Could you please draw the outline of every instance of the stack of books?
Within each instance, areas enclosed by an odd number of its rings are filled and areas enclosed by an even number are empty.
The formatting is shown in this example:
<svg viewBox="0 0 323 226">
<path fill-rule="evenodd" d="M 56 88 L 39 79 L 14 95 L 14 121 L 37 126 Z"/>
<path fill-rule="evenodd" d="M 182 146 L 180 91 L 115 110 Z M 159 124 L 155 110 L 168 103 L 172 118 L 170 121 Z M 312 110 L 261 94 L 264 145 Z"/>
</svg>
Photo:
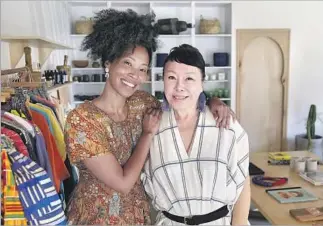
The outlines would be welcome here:
<svg viewBox="0 0 323 226">
<path fill-rule="evenodd" d="M 266 192 L 280 203 L 291 203 L 306 202 L 315 201 L 319 199 L 313 194 L 309 192 L 305 189 L 300 187 L 287 187 L 283 188 L 271 189 L 266 189 Z"/>
<path fill-rule="evenodd" d="M 269 152 L 268 155 L 269 158 L 268 163 L 274 165 L 289 165 L 290 163 L 291 155 L 285 152 Z"/>
<path fill-rule="evenodd" d="M 320 207 L 310 207 L 306 208 L 292 209 L 290 210 L 290 214 L 296 219 L 302 222 L 311 222 L 316 221 L 323 220 L 323 206 L 318 206 Z"/>
</svg>

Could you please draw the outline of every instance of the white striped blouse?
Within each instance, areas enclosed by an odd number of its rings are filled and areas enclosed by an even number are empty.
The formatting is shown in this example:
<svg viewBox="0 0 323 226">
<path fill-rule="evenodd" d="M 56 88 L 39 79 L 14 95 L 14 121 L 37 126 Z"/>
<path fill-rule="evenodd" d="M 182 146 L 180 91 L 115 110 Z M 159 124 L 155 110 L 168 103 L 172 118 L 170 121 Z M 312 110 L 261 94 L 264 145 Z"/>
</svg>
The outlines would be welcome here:
<svg viewBox="0 0 323 226">
<path fill-rule="evenodd" d="M 152 200 L 153 207 L 159 211 L 156 224 L 168 225 L 171 224 L 180 225 L 176 222 L 173 222 L 164 216 L 160 211 L 166 211 L 172 214 L 185 217 L 210 213 L 225 205 L 229 206 L 229 214 L 224 218 L 204 224 L 205 225 L 230 225 L 232 212 L 234 206 L 242 190 L 244 182 L 248 174 L 249 160 L 249 151 L 248 136 L 238 122 L 231 122 L 229 129 L 219 129 L 216 125 L 215 119 L 207 106 L 200 114 L 195 134 L 193 140 L 191 152 L 187 153 L 177 126 L 173 110 L 163 112 L 160 128 L 158 132 L 155 136 L 151 146 L 149 159 L 146 163 L 141 177 L 146 191 Z"/>
</svg>

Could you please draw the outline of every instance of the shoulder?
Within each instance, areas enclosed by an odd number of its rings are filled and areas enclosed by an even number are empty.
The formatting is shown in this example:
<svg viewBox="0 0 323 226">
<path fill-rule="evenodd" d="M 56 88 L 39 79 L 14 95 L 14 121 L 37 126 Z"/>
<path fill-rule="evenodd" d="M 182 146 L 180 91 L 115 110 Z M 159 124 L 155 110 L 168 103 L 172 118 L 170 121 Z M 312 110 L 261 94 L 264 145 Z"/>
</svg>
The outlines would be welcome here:
<svg viewBox="0 0 323 226">
<path fill-rule="evenodd" d="M 128 104 L 129 102 L 130 106 L 134 106 L 139 108 L 141 107 L 145 108 L 150 107 L 160 107 L 160 103 L 156 98 L 146 91 L 138 90 L 132 96 L 128 98 Z"/>
<path fill-rule="evenodd" d="M 247 133 L 238 121 L 238 120 L 233 121 L 232 117 L 231 117 L 228 129 L 224 129 L 221 131 L 225 134 L 232 135 L 237 140 L 243 136 L 247 136 Z M 216 121 L 213 116 L 213 115 L 208 106 L 206 106 L 205 111 L 205 120 L 204 124 L 207 126 L 214 126 L 215 128 L 216 122 Z M 217 127 L 217 129 L 221 129 L 219 128 Z"/>
<path fill-rule="evenodd" d="M 104 119 L 104 117 L 96 108 L 93 104 L 88 101 L 84 102 L 86 103 L 81 104 L 71 111 L 68 114 L 66 119 L 65 128 L 67 130 L 71 128 L 85 129 L 89 127 L 95 128 L 97 129 L 101 128 L 102 123 Z"/>
</svg>

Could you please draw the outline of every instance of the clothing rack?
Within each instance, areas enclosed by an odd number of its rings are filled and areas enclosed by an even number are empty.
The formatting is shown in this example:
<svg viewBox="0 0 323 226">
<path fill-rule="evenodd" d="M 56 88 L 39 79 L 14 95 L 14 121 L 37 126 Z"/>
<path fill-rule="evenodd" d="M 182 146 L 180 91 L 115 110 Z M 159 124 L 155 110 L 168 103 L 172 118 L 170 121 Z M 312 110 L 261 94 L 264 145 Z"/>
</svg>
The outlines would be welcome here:
<svg viewBox="0 0 323 226">
<path fill-rule="evenodd" d="M 12 172 L 7 178 L 11 178 L 10 182 L 6 179 L 6 189 L 2 190 L 3 197 L 10 198 L 11 194 L 3 192 L 14 188 L 16 201 L 21 207 L 19 212 L 20 216 L 16 219 L 12 219 L 12 204 L 4 199 L 4 211 L 1 215 L 5 223 L 17 225 L 25 225 L 27 220 L 30 224 L 58 224 L 62 225 L 66 224 L 66 218 L 64 215 L 64 209 L 74 186 L 76 182 L 72 172 L 72 168 L 65 152 L 65 147 L 63 129 L 58 116 L 57 107 L 48 97 L 46 82 L 33 82 L 28 66 L 14 69 L 1 70 L 1 97 L 3 98 L 1 110 L 1 143 L 10 143 L 12 145 L 2 145 L 1 157 L 2 161 L 6 161 L 6 165 L 7 169 L 2 172 Z M 21 201 L 20 196 L 28 197 L 35 200 L 38 207 L 43 207 L 31 215 L 29 207 L 32 203 L 28 203 Z M 42 193 L 46 193 L 47 190 L 51 190 L 51 194 L 55 194 L 49 199 L 39 199 Z M 24 189 L 33 185 L 40 189 L 31 193 L 24 193 Z M 52 201 L 56 203 L 55 211 L 45 211 Z M 27 178 L 22 178 L 18 171 L 17 165 L 19 165 L 19 169 L 29 174 Z M 47 187 L 39 186 L 39 180 L 44 180 L 48 181 Z M 34 170 L 28 168 L 30 164 L 36 167 Z M 42 172 L 42 177 L 38 178 L 37 172 Z M 56 220 L 58 215 L 61 216 Z"/>
<path fill-rule="evenodd" d="M 6 103 L 10 98 L 14 93 L 15 95 L 16 89 L 14 88 L 25 88 L 27 89 L 42 88 L 46 91 L 46 87 L 44 82 L 33 82 L 31 74 L 29 67 L 22 67 L 18 68 L 4 70 L 1 70 L 1 103 Z"/>
</svg>

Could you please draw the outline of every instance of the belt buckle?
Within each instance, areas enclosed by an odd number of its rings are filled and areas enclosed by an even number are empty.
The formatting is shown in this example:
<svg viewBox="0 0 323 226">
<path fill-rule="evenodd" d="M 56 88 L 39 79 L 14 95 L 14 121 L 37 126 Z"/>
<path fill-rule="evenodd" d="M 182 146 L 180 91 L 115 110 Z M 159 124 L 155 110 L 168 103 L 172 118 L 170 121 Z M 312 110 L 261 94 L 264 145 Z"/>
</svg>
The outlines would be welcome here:
<svg viewBox="0 0 323 226">
<path fill-rule="evenodd" d="M 194 220 L 193 217 L 184 217 L 184 224 L 187 225 L 196 225 Z"/>
</svg>

